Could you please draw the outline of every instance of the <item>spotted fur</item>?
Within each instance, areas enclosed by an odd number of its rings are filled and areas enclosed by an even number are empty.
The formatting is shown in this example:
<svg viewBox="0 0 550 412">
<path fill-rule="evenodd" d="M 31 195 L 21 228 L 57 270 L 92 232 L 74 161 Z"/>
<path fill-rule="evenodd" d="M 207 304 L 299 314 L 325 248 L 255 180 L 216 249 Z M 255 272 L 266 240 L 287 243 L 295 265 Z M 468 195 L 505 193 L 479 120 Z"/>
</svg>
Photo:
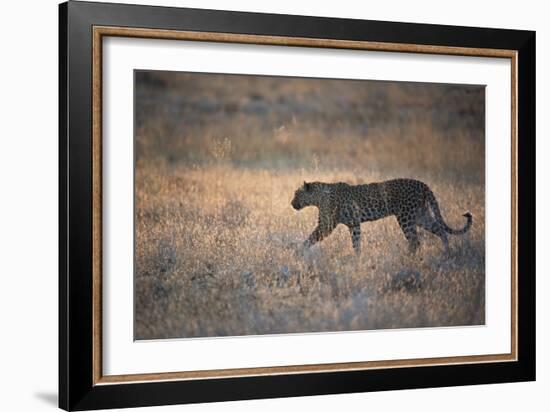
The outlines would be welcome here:
<svg viewBox="0 0 550 412">
<path fill-rule="evenodd" d="M 459 235 L 467 232 L 472 224 L 472 215 L 467 211 L 463 216 L 467 219 L 464 227 L 460 229 L 454 229 L 448 226 L 443 219 L 436 199 L 430 188 L 423 182 L 411 179 L 395 179 L 383 182 L 359 185 L 349 185 L 345 183 L 324 183 L 318 182 L 306 183 L 297 190 L 291 203 L 295 210 L 299 210 L 307 206 L 316 206 L 319 210 L 318 225 L 305 242 L 305 246 L 310 246 L 326 238 L 335 228 L 339 223 L 348 226 L 355 252 L 359 255 L 361 248 L 361 230 L 360 226 L 361 222 L 373 221 L 394 215 L 408 242 L 410 252 L 414 254 L 419 246 L 417 227 L 422 228 L 434 234 L 440 238 L 447 253 L 449 249 L 447 234 Z"/>
</svg>

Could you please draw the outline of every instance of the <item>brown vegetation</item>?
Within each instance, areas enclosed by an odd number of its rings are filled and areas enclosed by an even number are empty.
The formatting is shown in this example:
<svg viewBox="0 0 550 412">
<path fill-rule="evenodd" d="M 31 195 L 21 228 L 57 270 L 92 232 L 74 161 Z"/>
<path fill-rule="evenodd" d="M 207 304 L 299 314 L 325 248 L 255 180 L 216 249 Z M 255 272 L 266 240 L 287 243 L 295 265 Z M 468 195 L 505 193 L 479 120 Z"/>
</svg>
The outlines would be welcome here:
<svg viewBox="0 0 550 412">
<path fill-rule="evenodd" d="M 483 324 L 485 316 L 484 97 L 483 87 L 261 77 L 137 72 L 136 76 L 135 287 L 135 339 L 171 338 Z M 397 177 L 410 177 L 425 181 L 434 191 L 447 223 L 456 227 L 463 225 L 462 213 L 470 209 L 475 223 L 467 236 L 451 236 L 451 255 L 446 257 L 438 237 L 422 232 L 422 247 L 415 259 L 408 256 L 405 239 L 393 217 L 363 224 L 363 253 L 356 260 L 347 229 L 339 226 L 329 238 L 307 251 L 300 245 L 316 225 L 316 210 L 310 207 L 298 213 L 289 205 L 295 190 L 304 180 L 357 183 L 380 181 Z"/>
</svg>

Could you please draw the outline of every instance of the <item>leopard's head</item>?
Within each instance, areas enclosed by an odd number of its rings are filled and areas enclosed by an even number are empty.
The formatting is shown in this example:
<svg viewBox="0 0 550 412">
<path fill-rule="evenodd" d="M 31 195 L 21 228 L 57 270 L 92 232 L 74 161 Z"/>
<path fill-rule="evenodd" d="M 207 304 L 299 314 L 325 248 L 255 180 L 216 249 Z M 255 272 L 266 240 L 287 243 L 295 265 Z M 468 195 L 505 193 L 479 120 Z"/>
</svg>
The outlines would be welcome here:
<svg viewBox="0 0 550 412">
<path fill-rule="evenodd" d="M 300 210 L 308 206 L 320 206 L 322 192 L 320 189 L 321 183 L 316 182 L 310 183 L 305 182 L 302 186 L 295 191 L 294 197 L 291 203 L 292 207 L 297 210 Z"/>
</svg>

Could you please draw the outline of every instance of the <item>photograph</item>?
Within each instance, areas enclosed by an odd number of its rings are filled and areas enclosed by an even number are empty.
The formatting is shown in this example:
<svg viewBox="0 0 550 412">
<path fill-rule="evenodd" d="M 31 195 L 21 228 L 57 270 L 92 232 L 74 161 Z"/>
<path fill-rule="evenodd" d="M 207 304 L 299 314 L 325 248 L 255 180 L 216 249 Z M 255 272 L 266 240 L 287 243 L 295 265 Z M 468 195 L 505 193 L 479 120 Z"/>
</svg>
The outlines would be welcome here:
<svg viewBox="0 0 550 412">
<path fill-rule="evenodd" d="M 134 70 L 134 340 L 147 340 L 402 329 L 407 328 L 484 326 L 485 322 L 485 85 L 445 84 L 353 79 L 311 78 L 257 75 Z"/>
<path fill-rule="evenodd" d="M 35 401 L 73 411 L 211 403 L 218 410 L 226 401 L 279 406 L 282 401 L 312 409 L 335 409 L 326 403 L 310 408 L 315 399 L 338 398 L 338 407 L 349 410 L 346 399 L 365 400 L 383 408 L 391 397 L 403 405 L 447 404 L 449 391 L 478 391 L 480 396 L 459 396 L 458 409 L 484 403 L 490 390 L 504 408 L 518 409 L 525 396 L 539 399 L 538 312 L 536 262 L 536 71 L 541 22 L 528 22 L 532 15 L 517 7 L 511 15 L 458 7 L 450 20 L 447 12 L 380 10 L 309 9 L 236 7 L 232 9 L 79 1 L 59 4 L 52 62 L 58 59 L 57 82 L 26 74 L 25 81 L 57 88 L 58 106 L 45 104 L 34 114 L 49 118 L 59 138 L 52 151 L 29 149 L 28 139 L 7 139 L 24 145 L 25 173 L 34 182 L 43 159 L 56 167 L 57 191 L 45 185 L 19 184 L 21 195 L 5 197 L 19 208 L 27 202 L 43 223 L 57 226 L 57 254 L 49 232 L 33 254 L 16 257 L 17 271 L 31 261 L 45 267 L 43 255 L 57 265 L 58 281 L 48 294 L 42 286 L 33 288 L 34 299 L 57 296 L 53 328 L 46 322 L 33 322 L 36 313 L 16 325 L 39 325 L 57 350 L 54 386 L 29 385 L 37 393 L 30 405 L 15 391 L 13 403 L 36 411 Z M 56 219 L 49 218 L 35 205 L 42 193 L 55 196 Z M 54 381 L 15 362 L 12 375 L 32 376 L 38 383 Z M 32 124 L 41 144 L 45 142 L 44 121 L 30 122 L 27 109 L 22 124 Z M 430 403 L 412 401 L 406 397 L 426 391 Z M 24 55 L 17 69 L 37 66 Z M 17 100 L 29 100 L 16 81 Z M 16 227 L 25 246 L 29 233 Z M 32 353 L 53 352 L 51 345 Z M 45 36 L 48 25 L 38 23 Z"/>
</svg>

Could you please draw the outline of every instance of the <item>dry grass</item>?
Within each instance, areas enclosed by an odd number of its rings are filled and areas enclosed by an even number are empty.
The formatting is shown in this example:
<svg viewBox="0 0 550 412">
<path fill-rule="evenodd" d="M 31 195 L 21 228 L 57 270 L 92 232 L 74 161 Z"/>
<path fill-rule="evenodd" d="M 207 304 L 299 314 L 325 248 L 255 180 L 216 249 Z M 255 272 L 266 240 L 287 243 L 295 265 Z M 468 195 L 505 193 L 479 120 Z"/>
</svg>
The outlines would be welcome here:
<svg viewBox="0 0 550 412">
<path fill-rule="evenodd" d="M 135 338 L 144 339 L 261 334 L 484 324 L 485 314 L 485 234 L 483 121 L 475 123 L 484 101 L 467 87 L 462 94 L 447 86 L 416 86 L 372 83 L 242 77 L 198 76 L 167 74 L 148 75 L 137 82 L 138 121 L 136 183 L 135 276 Z M 347 228 L 340 227 L 326 240 L 306 251 L 300 245 L 316 225 L 316 209 L 309 208 L 297 213 L 289 206 L 294 192 L 303 180 L 358 183 L 386 180 L 395 177 L 412 177 L 425 181 L 435 193 L 446 221 L 453 227 L 463 226 L 462 214 L 468 209 L 475 215 L 472 230 L 465 236 L 451 236 L 451 256 L 445 256 L 439 239 L 424 232 L 421 239 L 422 247 L 415 259 L 407 255 L 406 241 L 393 217 L 363 224 L 363 252 L 359 259 L 354 256 Z M 260 102 L 272 110 L 254 109 L 247 109 L 249 102 Z M 357 105 L 378 95 L 376 107 Z M 380 114 L 389 111 L 395 116 L 377 123 Z M 344 104 L 329 97 L 319 104 L 319 96 L 337 96 Z M 212 95 L 219 104 L 213 108 L 207 103 Z M 411 108 L 405 116 L 398 116 L 404 107 Z M 447 120 L 434 116 L 438 109 Z"/>
</svg>

